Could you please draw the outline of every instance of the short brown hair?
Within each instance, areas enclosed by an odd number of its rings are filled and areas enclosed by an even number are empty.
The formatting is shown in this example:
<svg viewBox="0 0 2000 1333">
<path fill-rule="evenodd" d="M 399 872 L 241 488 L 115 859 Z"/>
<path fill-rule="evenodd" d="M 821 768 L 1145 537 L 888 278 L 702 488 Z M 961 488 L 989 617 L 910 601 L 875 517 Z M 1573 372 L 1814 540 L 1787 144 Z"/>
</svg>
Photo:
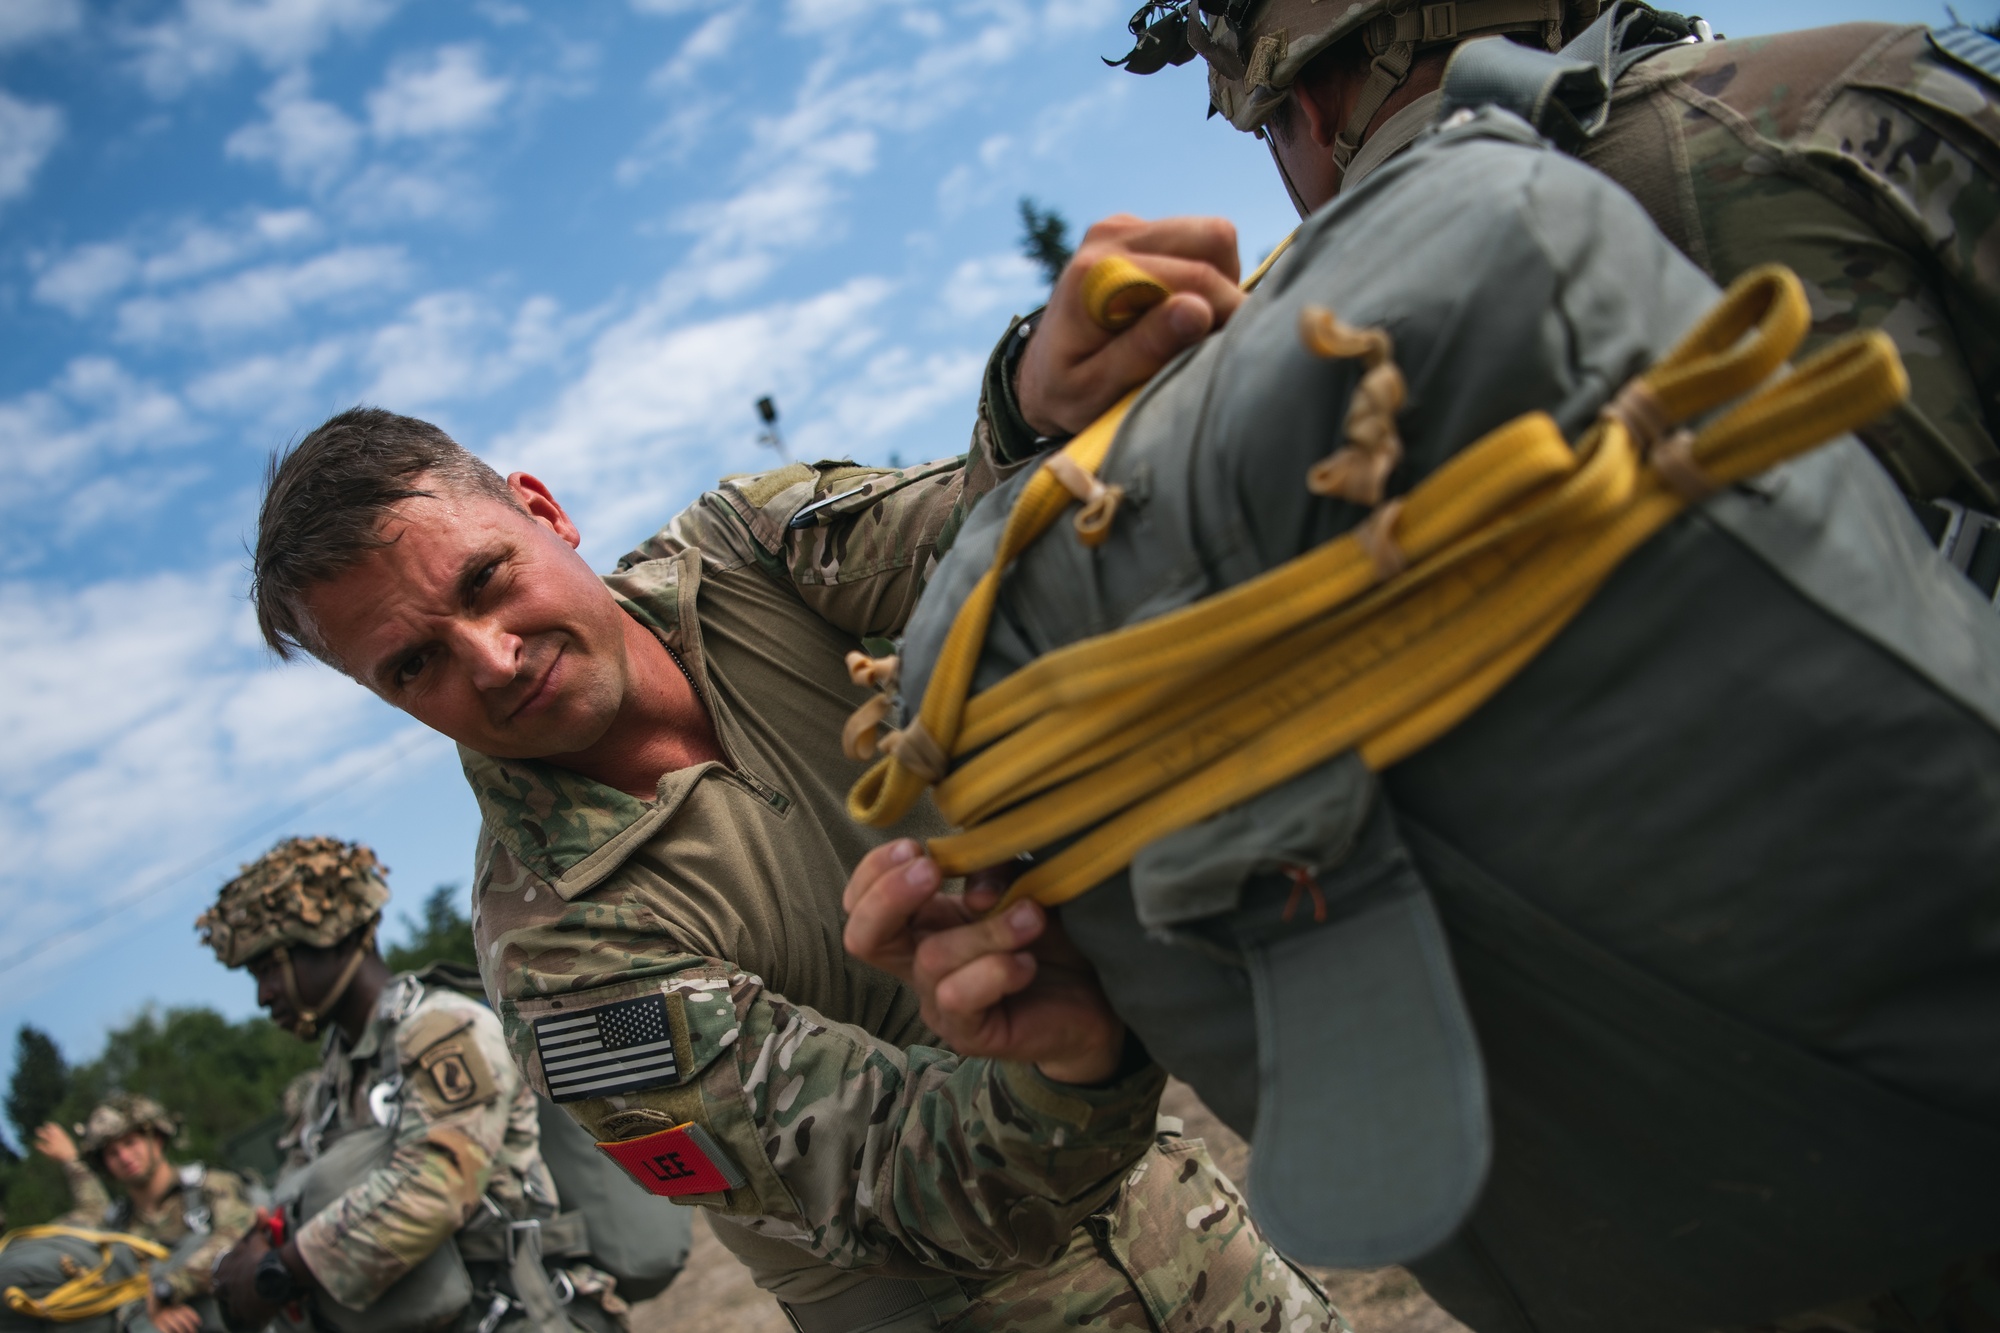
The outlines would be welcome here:
<svg viewBox="0 0 2000 1333">
<path fill-rule="evenodd" d="M 457 491 L 516 503 L 503 477 L 433 424 L 373 407 L 355 407 L 331 417 L 288 450 L 274 453 L 268 463 L 254 549 L 252 595 L 259 627 L 267 644 L 284 660 L 300 648 L 340 669 L 321 639 L 304 600 L 308 590 L 347 571 L 371 551 L 386 545 L 378 530 L 391 507 L 404 500 L 438 494 L 414 484 L 424 477 Z"/>
</svg>

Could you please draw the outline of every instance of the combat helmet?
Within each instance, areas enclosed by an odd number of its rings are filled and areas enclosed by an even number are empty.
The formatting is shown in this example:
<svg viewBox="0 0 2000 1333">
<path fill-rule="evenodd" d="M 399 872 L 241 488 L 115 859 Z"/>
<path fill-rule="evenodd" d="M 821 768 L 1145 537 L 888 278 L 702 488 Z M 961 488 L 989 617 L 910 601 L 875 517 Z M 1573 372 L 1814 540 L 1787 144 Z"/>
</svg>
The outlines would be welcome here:
<svg viewBox="0 0 2000 1333">
<path fill-rule="evenodd" d="M 368 847 L 328 837 L 299 837 L 283 840 L 222 887 L 215 905 L 197 919 L 195 927 L 226 968 L 242 968 L 266 953 L 275 953 L 282 967 L 287 996 L 298 1016 L 298 1035 L 309 1038 L 317 1034 L 319 1020 L 344 994 L 374 942 L 374 931 L 391 893 L 385 881 L 386 870 Z M 361 931 L 345 969 L 328 993 L 310 1006 L 300 996 L 290 954 L 291 947 L 329 948 Z"/>
<path fill-rule="evenodd" d="M 79 1152 L 87 1157 L 96 1157 L 109 1144 L 135 1130 L 150 1130 L 164 1143 L 170 1142 L 180 1134 L 181 1122 L 156 1101 L 143 1095 L 122 1092 L 113 1094 L 93 1109 L 84 1121 L 72 1126 Z"/>
<path fill-rule="evenodd" d="M 1488 35 L 1531 35 L 1550 51 L 1560 50 L 1566 34 L 1578 32 L 1598 14 L 1602 0 L 1348 0 L 1151 0 L 1130 19 L 1135 48 L 1115 64 L 1144 75 L 1203 56 L 1209 65 L 1210 114 L 1222 114 L 1239 130 L 1260 133 L 1307 64 L 1342 40 L 1360 33 L 1373 63 L 1348 124 L 1342 128 L 1332 153 L 1343 170 L 1357 151 L 1368 123 L 1407 77 L 1418 52 Z"/>
</svg>

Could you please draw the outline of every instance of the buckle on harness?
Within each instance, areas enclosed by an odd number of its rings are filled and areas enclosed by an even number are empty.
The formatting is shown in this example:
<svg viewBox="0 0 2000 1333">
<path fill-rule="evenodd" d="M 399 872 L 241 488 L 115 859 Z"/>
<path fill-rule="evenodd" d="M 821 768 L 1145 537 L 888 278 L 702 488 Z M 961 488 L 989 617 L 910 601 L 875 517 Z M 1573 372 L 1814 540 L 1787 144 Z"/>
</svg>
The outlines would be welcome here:
<svg viewBox="0 0 2000 1333">
<path fill-rule="evenodd" d="M 1971 581 L 1990 602 L 2000 606 L 2000 517 L 1948 500 L 1931 500 L 1919 514 L 1919 519 L 1933 539 L 1940 554 Z"/>
<path fill-rule="evenodd" d="M 1445 3 L 1429 4 L 1422 7 L 1422 41 L 1429 42 L 1449 40 L 1458 36 L 1459 29 L 1456 0 L 1445 0 Z"/>
</svg>

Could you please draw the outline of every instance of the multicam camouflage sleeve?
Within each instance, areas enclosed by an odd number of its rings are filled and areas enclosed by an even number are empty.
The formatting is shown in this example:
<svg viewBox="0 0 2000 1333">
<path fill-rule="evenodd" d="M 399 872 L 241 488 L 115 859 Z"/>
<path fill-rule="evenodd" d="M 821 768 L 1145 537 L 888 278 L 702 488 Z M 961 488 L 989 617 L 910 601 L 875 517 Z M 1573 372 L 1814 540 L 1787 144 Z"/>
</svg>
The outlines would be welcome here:
<svg viewBox="0 0 2000 1333">
<path fill-rule="evenodd" d="M 101 1228 L 112 1210 L 112 1200 L 97 1174 L 79 1157 L 62 1165 L 63 1174 L 71 1194 L 72 1208 L 57 1220 L 64 1225 L 85 1228 Z"/>
<path fill-rule="evenodd" d="M 396 1033 L 405 1082 L 393 1157 L 300 1227 L 296 1243 L 314 1277 L 338 1303 L 362 1310 L 466 1223 L 486 1189 L 505 1139 L 512 1094 L 519 1081 L 495 1022 L 474 1004 L 439 1005 L 434 991 Z M 448 1021 L 423 1020 L 448 1009 Z"/>
<path fill-rule="evenodd" d="M 1003 450 L 983 394 L 969 454 L 903 468 L 873 468 L 840 461 L 792 465 L 769 472 L 726 478 L 660 534 L 621 561 L 621 568 L 691 547 L 726 564 L 755 563 L 772 577 L 792 583 L 816 614 L 857 637 L 898 635 L 936 566 L 977 501 L 1025 464 Z"/>
<path fill-rule="evenodd" d="M 256 1211 L 240 1179 L 229 1171 L 209 1169 L 201 1187 L 204 1206 L 209 1216 L 208 1238 L 191 1251 L 166 1279 L 175 1299 L 185 1302 L 210 1293 L 212 1287 L 212 1271 L 217 1260 L 247 1234 L 256 1221 Z"/>
<path fill-rule="evenodd" d="M 908 1252 L 949 1271 L 990 1273 L 1043 1266 L 1069 1242 L 1072 1230 L 1105 1204 L 1151 1141 L 1164 1074 L 1152 1066 L 1103 1087 L 1074 1088 L 1049 1082 L 1030 1067 L 971 1059 L 923 1046 L 901 1049 L 768 993 L 759 979 L 716 960 L 681 954 L 654 959 L 645 978 L 537 998 L 501 1001 L 501 1015 L 517 1062 L 540 1089 L 552 1093 L 595 1138 L 614 1147 L 672 1141 L 675 1167 L 696 1170 L 685 1188 L 664 1177 L 661 1154 L 613 1154 L 642 1185 L 658 1193 L 731 1214 L 755 1230 L 797 1245 L 839 1267 L 877 1266 Z M 610 1095 L 573 1097 L 560 1053 L 578 1025 L 609 1032 L 643 1021 L 650 1007 L 672 1033 L 675 1060 L 631 1067 L 624 1086 Z M 556 1072 L 552 1088 L 543 1057 L 551 1049 Z"/>
</svg>

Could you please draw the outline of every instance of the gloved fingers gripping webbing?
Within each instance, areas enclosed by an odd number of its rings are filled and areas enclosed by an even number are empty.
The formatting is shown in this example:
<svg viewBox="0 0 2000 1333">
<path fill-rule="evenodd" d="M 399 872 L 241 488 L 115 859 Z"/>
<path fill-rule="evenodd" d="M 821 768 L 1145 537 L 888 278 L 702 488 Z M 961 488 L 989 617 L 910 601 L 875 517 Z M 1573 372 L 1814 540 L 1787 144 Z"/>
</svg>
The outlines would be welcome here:
<svg viewBox="0 0 2000 1333">
<path fill-rule="evenodd" d="M 109 1313 L 133 1301 L 145 1299 L 150 1288 L 149 1276 L 142 1270 L 111 1284 L 103 1280 L 114 1259 L 114 1246 L 123 1245 L 144 1259 L 163 1260 L 170 1254 L 166 1247 L 138 1236 L 51 1224 L 19 1228 L 0 1236 L 0 1250 L 17 1241 L 63 1236 L 98 1246 L 101 1259 L 96 1267 L 75 1274 L 41 1298 L 30 1297 L 19 1286 L 10 1286 L 0 1295 L 9 1309 L 24 1316 L 56 1323 L 78 1322 Z"/>
<path fill-rule="evenodd" d="M 967 759 L 947 776 L 885 761 L 857 787 L 850 806 L 868 822 L 892 823 L 931 781 L 941 810 L 967 831 L 932 841 L 930 849 L 948 875 L 980 868 L 1088 829 L 1084 836 L 1016 881 L 1009 897 L 1061 903 L 1120 870 L 1145 843 L 1213 814 L 1352 747 L 1379 770 L 1448 731 L 1522 668 L 1580 610 L 1621 560 L 1697 497 L 1759 472 L 1889 410 L 1908 390 L 1893 344 L 1872 331 L 1837 343 L 1693 434 L 1679 426 L 1769 382 L 1800 342 L 1810 318 L 1801 286 L 1789 271 L 1773 266 L 1748 273 L 1669 356 L 1625 388 L 1573 451 L 1548 416 L 1530 413 L 1481 438 L 1358 529 L 1243 584 L 1184 609 L 1049 653 L 969 702 L 965 699 L 1004 571 L 1065 509 L 1068 492 L 1055 482 L 1029 486 L 1010 518 L 995 563 L 960 610 L 930 680 L 920 718 L 936 751 Z M 1078 465 L 1096 471 L 1130 399 L 1065 449 Z"/>
</svg>

